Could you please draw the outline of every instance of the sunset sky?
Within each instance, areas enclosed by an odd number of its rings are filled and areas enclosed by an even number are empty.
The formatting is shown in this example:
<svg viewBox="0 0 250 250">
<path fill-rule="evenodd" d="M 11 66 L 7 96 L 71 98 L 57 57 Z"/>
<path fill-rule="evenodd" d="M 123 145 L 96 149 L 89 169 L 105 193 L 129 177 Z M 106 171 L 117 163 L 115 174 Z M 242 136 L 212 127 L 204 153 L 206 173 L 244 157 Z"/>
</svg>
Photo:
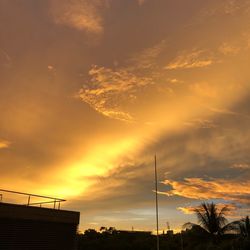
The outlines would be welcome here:
<svg viewBox="0 0 250 250">
<path fill-rule="evenodd" d="M 114 226 L 118 229 L 155 230 L 154 187 L 154 154 L 157 154 L 159 185 L 160 229 L 165 229 L 167 220 L 171 228 L 179 230 L 185 222 L 196 220 L 191 208 L 206 200 L 221 204 L 225 203 L 232 207 L 231 219 L 250 214 L 250 12 L 250 0 L 244 0 L 76 0 L 0 0 L 0 188 L 59 197 L 68 199 L 63 208 L 82 212 L 80 229 Z"/>
</svg>

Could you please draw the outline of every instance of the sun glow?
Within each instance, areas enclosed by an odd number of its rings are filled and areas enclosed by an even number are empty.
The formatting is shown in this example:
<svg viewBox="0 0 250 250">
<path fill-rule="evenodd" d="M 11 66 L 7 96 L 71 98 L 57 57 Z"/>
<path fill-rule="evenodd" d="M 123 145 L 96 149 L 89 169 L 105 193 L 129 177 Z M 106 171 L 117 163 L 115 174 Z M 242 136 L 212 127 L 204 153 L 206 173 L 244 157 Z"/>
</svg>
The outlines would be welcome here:
<svg viewBox="0 0 250 250">
<path fill-rule="evenodd" d="M 105 145 L 99 145 L 91 150 L 92 151 L 81 158 L 73 161 L 70 165 L 66 164 L 60 172 L 59 174 L 57 171 L 57 181 L 52 186 L 49 182 L 48 188 L 39 190 L 43 193 L 52 193 L 60 197 L 73 197 L 77 196 L 86 192 L 90 192 L 91 185 L 95 184 L 97 176 L 104 176 L 108 174 L 112 170 L 117 167 L 122 163 L 121 159 L 126 153 L 130 153 L 135 152 L 138 145 L 135 139 L 131 138 L 127 138 L 117 142 L 109 143 Z"/>
</svg>

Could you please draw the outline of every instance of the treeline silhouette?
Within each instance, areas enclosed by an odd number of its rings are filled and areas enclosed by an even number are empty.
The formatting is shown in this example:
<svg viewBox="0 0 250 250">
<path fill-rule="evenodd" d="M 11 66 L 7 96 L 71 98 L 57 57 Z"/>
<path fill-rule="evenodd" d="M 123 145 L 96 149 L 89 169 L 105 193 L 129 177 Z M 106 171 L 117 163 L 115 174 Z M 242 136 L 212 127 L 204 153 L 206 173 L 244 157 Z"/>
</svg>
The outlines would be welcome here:
<svg viewBox="0 0 250 250">
<path fill-rule="evenodd" d="M 159 236 L 160 240 L 160 250 L 208 250 L 250 250 L 250 222 L 248 216 L 242 219 L 228 223 L 228 222 L 225 216 L 229 210 L 227 206 L 225 206 L 220 209 L 213 203 L 202 203 L 199 207 L 194 209 L 198 220 L 198 224 L 188 223 L 184 224 L 182 232 L 174 234 L 173 231 L 169 230 Z M 99 232 L 93 229 L 89 229 L 83 233 L 77 233 L 77 250 L 156 250 L 156 236 L 151 234 L 150 232 L 130 231 L 117 230 L 113 227 L 101 227 Z"/>
</svg>

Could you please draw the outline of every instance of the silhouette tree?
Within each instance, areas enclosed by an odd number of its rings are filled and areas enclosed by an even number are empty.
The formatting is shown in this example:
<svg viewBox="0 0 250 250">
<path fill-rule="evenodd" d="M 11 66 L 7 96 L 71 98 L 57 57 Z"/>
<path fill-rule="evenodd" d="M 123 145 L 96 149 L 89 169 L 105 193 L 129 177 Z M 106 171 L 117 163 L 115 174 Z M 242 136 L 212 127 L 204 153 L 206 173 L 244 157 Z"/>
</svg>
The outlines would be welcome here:
<svg viewBox="0 0 250 250">
<path fill-rule="evenodd" d="M 194 209 L 195 212 L 198 220 L 198 224 L 188 222 L 183 225 L 184 228 L 195 229 L 203 233 L 204 234 L 211 236 L 213 240 L 217 241 L 224 233 L 233 229 L 232 224 L 230 223 L 228 224 L 227 220 L 225 217 L 226 214 L 229 210 L 228 206 L 224 206 L 219 210 L 216 205 L 217 204 L 211 203 L 202 203 L 198 208 Z"/>
<path fill-rule="evenodd" d="M 250 221 L 249 216 L 246 216 L 246 217 L 242 219 L 239 221 L 235 221 L 231 224 L 233 224 L 235 229 L 237 230 L 240 235 L 240 236 L 244 238 L 249 238 L 250 240 Z"/>
<path fill-rule="evenodd" d="M 238 242 L 239 249 L 246 250 L 250 249 L 250 220 L 248 216 L 246 216 L 246 217 L 238 221 L 231 222 L 235 230 L 238 234 L 239 235 Z"/>
</svg>

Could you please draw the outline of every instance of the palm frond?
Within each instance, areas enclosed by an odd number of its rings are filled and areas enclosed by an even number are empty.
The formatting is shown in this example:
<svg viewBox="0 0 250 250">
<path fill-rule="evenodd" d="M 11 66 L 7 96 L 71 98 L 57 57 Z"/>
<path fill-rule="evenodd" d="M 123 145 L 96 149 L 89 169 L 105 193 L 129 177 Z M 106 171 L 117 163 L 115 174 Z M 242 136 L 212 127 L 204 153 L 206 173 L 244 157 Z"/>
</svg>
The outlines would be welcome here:
<svg viewBox="0 0 250 250">
<path fill-rule="evenodd" d="M 209 232 L 210 231 L 209 224 L 209 220 L 207 216 L 203 213 L 201 213 L 203 212 L 199 210 L 201 209 L 197 209 L 195 210 L 197 218 L 199 223 L 205 230 Z"/>
<path fill-rule="evenodd" d="M 240 233 L 240 224 L 239 222 L 241 221 L 234 221 L 225 225 L 221 228 L 221 231 L 223 234 L 229 232 Z"/>
<path fill-rule="evenodd" d="M 182 226 L 182 229 L 191 229 L 195 226 L 200 226 L 194 223 L 188 222 L 186 223 Z"/>
<path fill-rule="evenodd" d="M 221 217 L 226 215 L 226 213 L 230 211 L 229 207 L 227 206 L 229 205 L 225 205 L 220 211 L 219 215 L 217 216 Z"/>
<path fill-rule="evenodd" d="M 226 213 L 229 211 L 229 207 L 227 206 L 222 207 L 219 212 L 216 204 L 212 202 L 213 203 L 206 203 L 204 202 L 198 207 L 194 210 L 196 214 L 200 227 L 202 228 L 209 233 L 213 235 L 221 235 L 228 231 L 231 231 L 236 230 L 237 227 L 236 224 L 228 224 L 228 222 L 226 218 L 225 217 Z M 187 223 L 189 224 L 185 224 L 190 226 L 194 226 L 194 224 Z"/>
</svg>

